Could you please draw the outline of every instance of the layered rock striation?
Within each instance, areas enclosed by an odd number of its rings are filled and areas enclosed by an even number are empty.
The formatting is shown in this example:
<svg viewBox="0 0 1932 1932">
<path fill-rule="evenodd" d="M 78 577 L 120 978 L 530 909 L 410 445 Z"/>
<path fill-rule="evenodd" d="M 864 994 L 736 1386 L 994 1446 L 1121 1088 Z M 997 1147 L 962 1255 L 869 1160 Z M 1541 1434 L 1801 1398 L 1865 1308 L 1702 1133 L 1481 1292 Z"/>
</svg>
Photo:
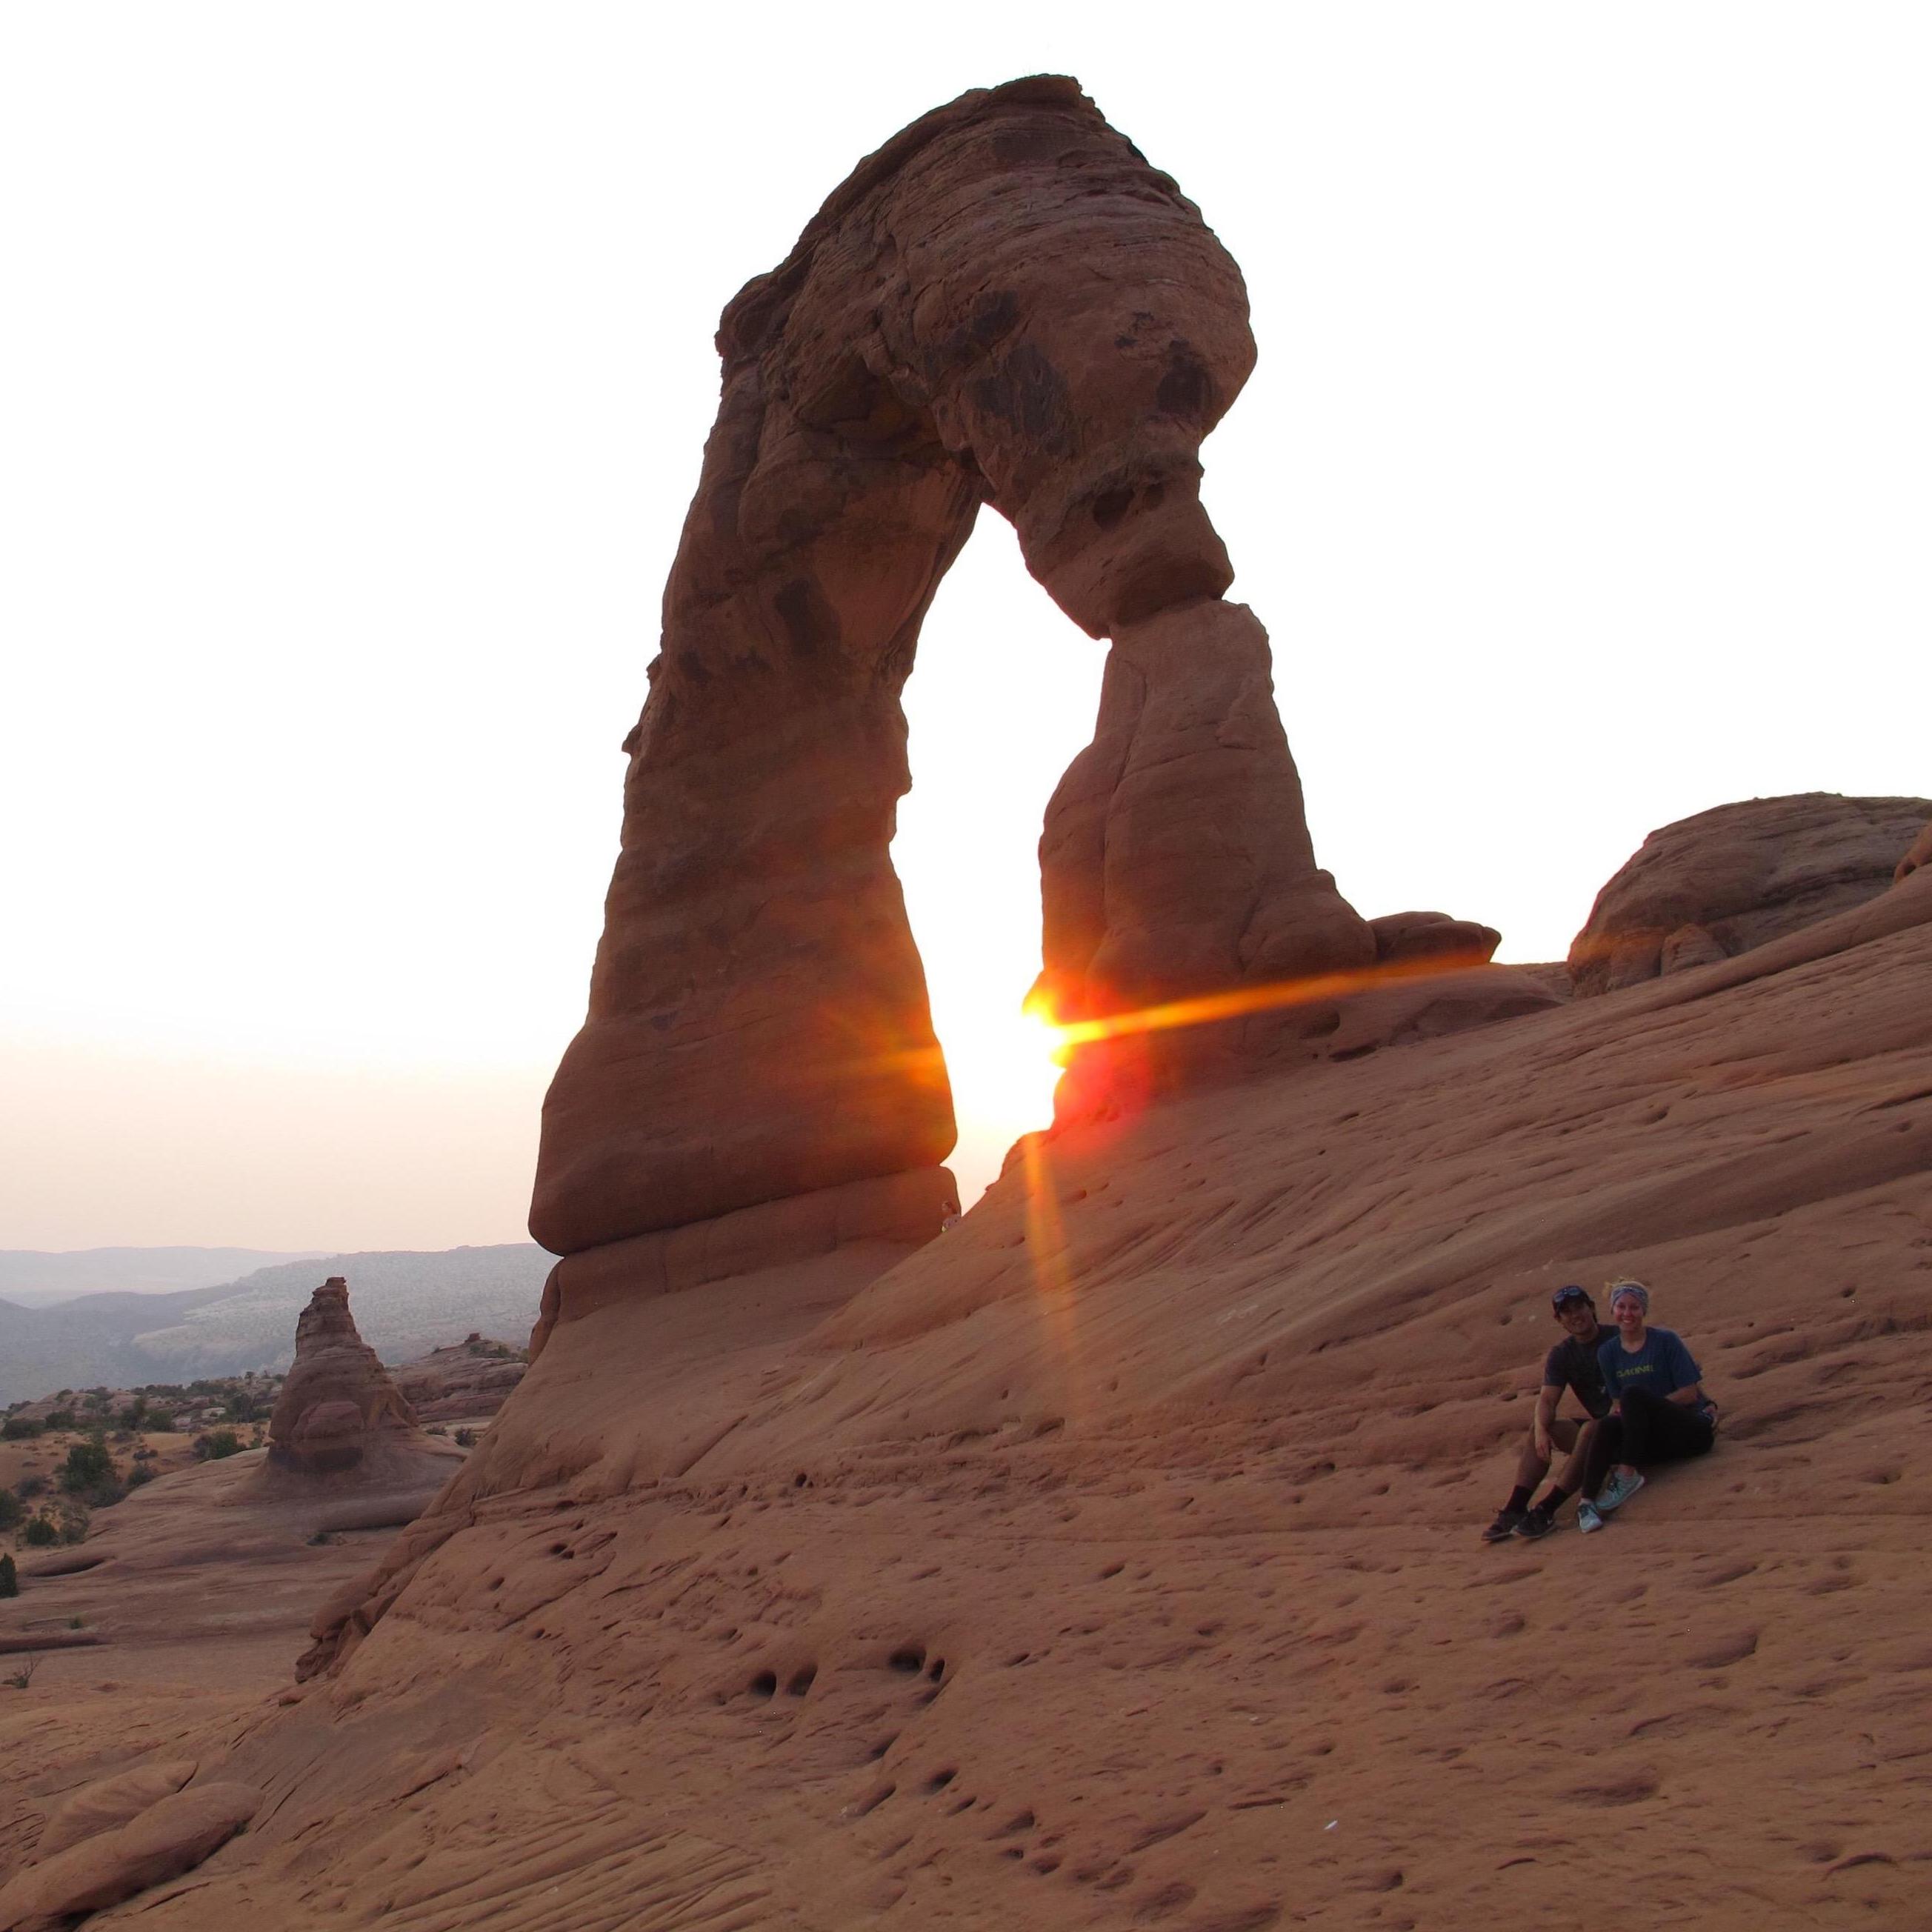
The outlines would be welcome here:
<svg viewBox="0 0 1932 1932">
<path fill-rule="evenodd" d="M 723 397 L 670 581 L 649 700 L 629 739 L 622 836 L 584 1024 L 547 1097 L 530 1227 L 542 1244 L 567 1256 L 778 1201 L 902 1174 L 928 1173 L 934 1230 L 950 1199 L 940 1163 L 955 1138 L 950 1092 L 888 845 L 908 777 L 901 694 L 928 602 L 986 502 L 1013 521 L 1030 570 L 1089 634 L 1113 640 L 1097 732 L 1049 807 L 1042 848 L 1046 994 L 1070 1018 L 1373 964 L 1376 940 L 1314 862 L 1295 771 L 1273 701 L 1267 637 L 1252 612 L 1223 602 L 1232 567 L 1199 501 L 1199 446 L 1244 385 L 1255 360 L 1240 274 L 1190 202 L 1064 78 L 1040 77 L 966 95 L 916 122 L 861 164 L 812 220 L 786 261 L 742 290 L 721 321 Z M 1240 1029 L 1234 1046 L 1255 1054 L 1309 1029 L 1293 1006 Z"/>
<path fill-rule="evenodd" d="M 1932 813 L 1932 801 L 1912 797 L 1856 797 L 1814 793 L 1730 803 L 1664 826 L 1648 836 L 1637 853 L 1603 888 L 1569 953 L 1569 970 L 1579 995 L 1598 994 L 1732 957 L 1878 898 L 1912 861 L 1900 860 Z"/>
</svg>

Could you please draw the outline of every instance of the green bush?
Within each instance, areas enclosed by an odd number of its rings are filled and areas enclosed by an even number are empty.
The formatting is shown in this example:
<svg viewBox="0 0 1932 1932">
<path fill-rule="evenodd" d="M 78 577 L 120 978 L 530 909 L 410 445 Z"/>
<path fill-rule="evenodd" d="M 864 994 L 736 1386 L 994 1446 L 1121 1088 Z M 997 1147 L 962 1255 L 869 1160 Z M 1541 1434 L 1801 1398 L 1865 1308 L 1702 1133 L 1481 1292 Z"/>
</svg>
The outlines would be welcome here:
<svg viewBox="0 0 1932 1932">
<path fill-rule="evenodd" d="M 0 1599 L 15 1598 L 20 1594 L 16 1565 L 11 1554 L 0 1554 Z"/>
<path fill-rule="evenodd" d="M 196 1437 L 193 1446 L 195 1456 L 200 1460 L 222 1460 L 240 1452 L 243 1445 L 238 1435 L 232 1430 L 221 1429 Z"/>
<path fill-rule="evenodd" d="M 24 1417 L 10 1415 L 0 1422 L 0 1439 L 11 1440 L 29 1439 L 38 1437 L 42 1432 L 43 1425 L 38 1421 Z"/>
<path fill-rule="evenodd" d="M 44 1425 L 46 1430 L 54 1431 L 70 1430 L 74 1426 L 75 1418 L 72 1408 L 63 1408 L 52 1412 L 46 1417 Z"/>
<path fill-rule="evenodd" d="M 16 1485 L 16 1494 L 23 1502 L 44 1493 L 48 1486 L 46 1478 L 36 1474 L 23 1477 Z"/>
<path fill-rule="evenodd" d="M 13 1529 L 20 1523 L 26 1513 L 20 1500 L 12 1490 L 0 1486 L 0 1532 Z"/>
<path fill-rule="evenodd" d="M 172 1432 L 176 1426 L 176 1418 L 170 1411 L 149 1411 L 144 1426 L 148 1430 L 153 1432 Z"/>
<path fill-rule="evenodd" d="M 96 1489 L 113 1482 L 118 1472 L 105 1442 L 97 1436 L 70 1446 L 62 1475 L 62 1486 L 75 1493 Z"/>
<path fill-rule="evenodd" d="M 137 1462 L 129 1471 L 126 1480 L 126 1487 L 130 1490 L 142 1486 L 154 1480 L 158 1473 L 150 1462 Z"/>
<path fill-rule="evenodd" d="M 57 1543 L 60 1539 L 60 1532 L 56 1523 L 47 1516 L 38 1515 L 26 1522 L 22 1534 L 25 1544 L 32 1547 L 45 1547 Z"/>
<path fill-rule="evenodd" d="M 454 1432 L 453 1440 L 457 1445 L 466 1449 L 474 1447 L 478 1439 L 477 1431 L 466 1426 L 458 1428 Z"/>
</svg>

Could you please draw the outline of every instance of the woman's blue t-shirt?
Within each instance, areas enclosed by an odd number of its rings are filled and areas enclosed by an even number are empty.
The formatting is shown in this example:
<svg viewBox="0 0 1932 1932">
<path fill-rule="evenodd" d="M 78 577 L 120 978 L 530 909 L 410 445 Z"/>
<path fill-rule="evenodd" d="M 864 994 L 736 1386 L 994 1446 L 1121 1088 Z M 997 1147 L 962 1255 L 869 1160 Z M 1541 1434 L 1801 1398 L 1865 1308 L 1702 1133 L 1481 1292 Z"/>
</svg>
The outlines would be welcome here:
<svg viewBox="0 0 1932 1932">
<path fill-rule="evenodd" d="M 1625 1351 L 1620 1336 L 1612 1336 L 1598 1348 L 1598 1359 L 1606 1388 L 1613 1400 L 1619 1400 L 1632 1386 L 1640 1386 L 1662 1397 L 1702 1382 L 1702 1372 L 1677 1333 L 1660 1327 L 1647 1327 L 1643 1346 L 1635 1352 Z"/>
</svg>

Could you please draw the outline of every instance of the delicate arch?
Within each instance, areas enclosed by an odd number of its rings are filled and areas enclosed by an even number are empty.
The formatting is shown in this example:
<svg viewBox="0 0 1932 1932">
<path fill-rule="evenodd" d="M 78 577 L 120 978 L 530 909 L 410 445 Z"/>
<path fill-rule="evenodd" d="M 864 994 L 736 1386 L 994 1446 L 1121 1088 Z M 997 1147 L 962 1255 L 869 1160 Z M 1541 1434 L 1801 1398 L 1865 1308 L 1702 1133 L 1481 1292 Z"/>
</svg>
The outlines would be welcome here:
<svg viewBox="0 0 1932 1932">
<path fill-rule="evenodd" d="M 1233 572 L 1198 499 L 1198 445 L 1241 388 L 1254 362 L 1240 274 L 1186 197 L 1106 122 L 1071 80 L 1044 76 L 970 94 L 916 122 L 862 164 L 826 203 L 784 263 L 742 290 L 722 316 L 723 398 L 664 598 L 662 647 L 629 751 L 622 837 L 584 1025 L 548 1096 L 531 1226 L 538 1240 L 566 1255 L 792 1196 L 935 1166 L 955 1137 L 950 1094 L 889 846 L 908 776 L 900 696 L 926 608 L 986 501 L 1013 520 L 1030 572 L 1089 634 L 1113 639 L 1095 739 L 1054 794 L 1042 845 L 1046 985 L 1061 1012 L 1076 1016 L 1372 961 L 1374 938 L 1313 862 L 1298 781 L 1274 705 L 1266 635 L 1250 611 L 1221 602 Z M 1187 1054 L 1263 1052 L 1298 1025 L 1282 1019 L 1191 1042 Z"/>
</svg>

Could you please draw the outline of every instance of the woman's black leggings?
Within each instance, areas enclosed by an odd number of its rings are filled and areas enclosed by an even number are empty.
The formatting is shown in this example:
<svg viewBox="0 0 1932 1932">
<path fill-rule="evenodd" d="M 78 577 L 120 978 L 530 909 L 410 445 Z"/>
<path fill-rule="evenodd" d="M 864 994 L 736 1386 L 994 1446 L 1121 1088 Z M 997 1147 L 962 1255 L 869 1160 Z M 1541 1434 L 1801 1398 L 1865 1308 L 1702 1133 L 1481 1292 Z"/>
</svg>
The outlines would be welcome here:
<svg viewBox="0 0 1932 1932">
<path fill-rule="evenodd" d="M 1642 1388 L 1628 1390 L 1620 1397 L 1621 1415 L 1605 1419 L 1598 1427 L 1582 1490 L 1586 1498 L 1594 1498 L 1613 1463 L 1624 1462 L 1639 1467 L 1694 1457 L 1708 1453 L 1714 1444 L 1714 1431 L 1711 1422 L 1688 1405 L 1675 1402 Z"/>
</svg>

